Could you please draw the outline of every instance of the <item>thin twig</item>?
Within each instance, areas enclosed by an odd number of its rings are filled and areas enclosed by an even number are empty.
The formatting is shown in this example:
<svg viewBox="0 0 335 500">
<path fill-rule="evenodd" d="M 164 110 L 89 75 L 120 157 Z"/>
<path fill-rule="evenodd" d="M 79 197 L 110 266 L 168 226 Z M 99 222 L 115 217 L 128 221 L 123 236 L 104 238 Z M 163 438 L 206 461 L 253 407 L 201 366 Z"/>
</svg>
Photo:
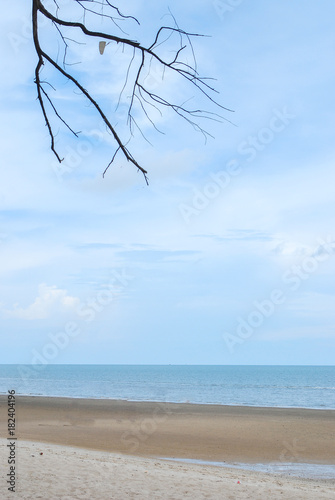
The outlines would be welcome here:
<svg viewBox="0 0 335 500">
<path fill-rule="evenodd" d="M 55 7 L 56 15 L 49 11 L 46 7 L 43 0 L 32 0 L 33 6 L 32 15 L 34 44 L 38 59 L 35 71 L 35 81 L 37 89 L 37 96 L 49 134 L 51 143 L 51 149 L 60 163 L 62 160 L 55 147 L 55 138 L 44 99 L 46 99 L 58 119 L 76 136 L 78 135 L 58 112 L 52 100 L 42 85 L 47 84 L 54 88 L 48 81 L 41 81 L 40 72 L 45 64 L 50 64 L 56 71 L 73 84 L 75 88 L 85 97 L 89 105 L 93 106 L 117 144 L 117 148 L 105 170 L 103 176 L 114 161 L 117 153 L 121 151 L 126 160 L 134 165 L 144 176 L 148 184 L 147 172 L 137 161 L 127 148 L 128 142 L 123 141 L 98 102 L 93 96 L 67 68 L 76 64 L 67 62 L 67 57 L 71 43 L 82 44 L 73 37 L 65 36 L 63 28 L 78 29 L 88 37 L 98 38 L 111 43 L 122 44 L 122 48 L 132 47 L 132 54 L 125 75 L 124 83 L 120 93 L 116 108 L 117 109 L 121 101 L 122 96 L 128 86 L 131 67 L 137 61 L 136 54 L 139 55 L 138 67 L 130 88 L 130 102 L 127 115 L 128 126 L 131 134 L 133 133 L 133 125 L 139 130 L 143 137 L 147 140 L 135 119 L 133 109 L 136 104 L 149 122 L 158 132 L 163 133 L 158 128 L 148 112 L 147 105 L 162 114 L 161 108 L 170 108 L 180 117 L 187 121 L 193 128 L 204 135 L 205 139 L 211 135 L 201 127 L 196 120 L 203 118 L 215 121 L 227 120 L 216 113 L 200 109 L 187 109 L 185 105 L 187 101 L 181 105 L 170 101 L 146 88 L 146 69 L 150 75 L 152 60 L 161 66 L 163 82 L 166 70 L 169 70 L 190 84 L 206 97 L 212 104 L 225 111 L 232 111 L 218 103 L 211 95 L 217 93 L 216 89 L 208 83 L 209 78 L 201 77 L 198 73 L 196 60 L 191 38 L 205 36 L 197 33 L 192 33 L 182 30 L 169 10 L 174 26 L 163 26 L 159 28 L 155 35 L 153 43 L 146 47 L 136 40 L 106 32 L 89 30 L 85 20 L 95 16 L 112 21 L 123 33 L 128 36 L 126 32 L 118 25 L 118 21 L 134 21 L 139 25 L 138 19 L 132 16 L 124 14 L 108 0 L 73 0 L 82 10 L 82 21 L 62 19 L 59 14 L 62 10 L 57 0 L 53 0 Z M 39 14 L 50 21 L 55 27 L 64 47 L 63 60 L 63 67 L 40 45 L 38 19 Z M 168 59 L 158 53 L 158 48 L 169 41 L 173 42 L 173 35 L 178 35 L 179 39 L 178 47 L 174 49 L 172 57 Z M 193 62 L 189 64 L 183 55 L 187 48 L 191 51 Z"/>
</svg>

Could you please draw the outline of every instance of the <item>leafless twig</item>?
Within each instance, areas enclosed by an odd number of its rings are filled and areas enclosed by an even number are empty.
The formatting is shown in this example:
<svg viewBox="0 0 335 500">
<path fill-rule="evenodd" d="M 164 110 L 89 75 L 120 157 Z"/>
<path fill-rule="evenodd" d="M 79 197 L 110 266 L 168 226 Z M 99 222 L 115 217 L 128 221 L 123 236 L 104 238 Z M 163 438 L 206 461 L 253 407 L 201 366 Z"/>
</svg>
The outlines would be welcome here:
<svg viewBox="0 0 335 500">
<path fill-rule="evenodd" d="M 42 69 L 47 63 L 56 70 L 62 76 L 73 83 L 75 87 L 95 109 L 116 142 L 116 150 L 105 170 L 103 176 L 114 161 L 118 151 L 143 174 L 148 184 L 147 172 L 137 161 L 127 147 L 127 143 L 123 140 L 98 102 L 89 91 L 84 88 L 77 77 L 67 68 L 74 65 L 66 62 L 70 42 L 81 43 L 76 40 L 76 30 L 81 32 L 88 37 L 96 38 L 106 43 L 121 44 L 132 49 L 132 54 L 125 77 L 125 82 L 120 94 L 119 103 L 122 94 L 126 87 L 129 79 L 131 66 L 137 64 L 136 73 L 134 77 L 127 116 L 128 125 L 131 133 L 133 124 L 141 131 L 134 117 L 133 110 L 135 103 L 139 103 L 139 108 L 152 125 L 158 130 L 150 115 L 147 107 L 156 109 L 161 113 L 160 107 L 172 109 L 176 114 L 184 119 L 205 136 L 210 135 L 199 124 L 197 120 L 201 118 L 216 120 L 224 119 L 219 115 L 200 110 L 189 109 L 183 104 L 177 104 L 148 89 L 145 84 L 147 66 L 151 67 L 153 60 L 161 67 L 163 76 L 167 70 L 177 75 L 183 80 L 186 81 L 216 106 L 224 110 L 229 110 L 217 102 L 211 94 L 217 91 L 208 83 L 208 79 L 198 75 L 191 38 L 202 36 L 196 33 L 188 33 L 180 28 L 171 14 L 175 26 L 163 26 L 159 28 L 151 45 L 146 46 L 135 40 L 109 32 L 99 31 L 93 31 L 87 27 L 86 15 L 98 16 L 113 23 L 114 28 L 119 29 L 123 35 L 127 33 L 120 27 L 119 22 L 140 23 L 135 17 L 122 14 L 117 6 L 112 5 L 109 0 L 73 0 L 74 4 L 82 9 L 82 22 L 60 18 L 61 8 L 58 3 L 54 0 L 55 7 L 54 12 L 46 8 L 44 0 L 32 0 L 32 6 L 33 40 L 38 59 L 35 71 L 35 81 L 37 88 L 37 97 L 43 114 L 50 138 L 52 150 L 59 162 L 63 161 L 56 149 L 54 132 L 49 115 L 51 109 L 57 117 L 75 136 L 79 136 L 61 116 L 45 88 L 46 81 L 42 81 L 40 75 Z M 64 48 L 62 65 L 43 48 L 40 39 L 39 21 L 42 17 L 49 20 L 56 29 Z M 160 54 L 159 47 L 174 35 L 179 35 L 179 45 L 170 59 Z M 187 46 L 191 49 L 193 57 L 193 64 L 189 64 L 182 57 Z M 74 32 L 71 37 L 63 33 L 64 28 Z"/>
</svg>

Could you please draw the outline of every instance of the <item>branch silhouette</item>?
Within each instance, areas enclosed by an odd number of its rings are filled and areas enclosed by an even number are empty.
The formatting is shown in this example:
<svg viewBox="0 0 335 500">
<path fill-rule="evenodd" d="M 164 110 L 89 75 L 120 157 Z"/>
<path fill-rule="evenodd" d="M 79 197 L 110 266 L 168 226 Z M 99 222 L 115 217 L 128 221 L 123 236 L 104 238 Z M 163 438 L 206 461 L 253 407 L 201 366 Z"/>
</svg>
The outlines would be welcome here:
<svg viewBox="0 0 335 500">
<path fill-rule="evenodd" d="M 76 32 L 80 31 L 87 37 L 100 39 L 99 50 L 102 55 L 108 43 L 119 44 L 131 48 L 133 52 L 125 77 L 125 82 L 120 94 L 118 105 L 129 79 L 132 66 L 137 65 L 131 86 L 132 90 L 127 115 L 127 123 L 132 136 L 134 126 L 142 132 L 134 117 L 133 108 L 137 102 L 144 115 L 157 131 L 158 129 L 148 110 L 153 109 L 162 114 L 161 109 L 168 108 L 172 110 L 206 137 L 211 135 L 200 126 L 197 120 L 203 118 L 220 121 L 225 118 L 218 114 L 199 109 L 189 109 L 185 103 L 177 104 L 150 90 L 145 83 L 147 65 L 149 65 L 149 73 L 153 61 L 157 63 L 162 70 L 164 78 L 165 71 L 169 71 L 188 83 L 218 108 L 227 111 L 232 111 L 219 104 L 212 96 L 217 91 L 208 83 L 209 79 L 199 76 L 191 40 L 204 35 L 186 32 L 180 28 L 170 12 L 174 26 L 163 26 L 159 28 L 151 45 L 146 46 L 128 37 L 120 23 L 131 23 L 140 24 L 137 18 L 122 14 L 117 6 L 112 5 L 109 0 L 72 0 L 81 10 L 81 21 L 60 18 L 61 9 L 56 0 L 52 0 L 54 4 L 54 12 L 46 8 L 45 0 L 32 0 L 32 20 L 34 45 L 38 59 L 35 71 L 35 81 L 37 89 L 37 96 L 50 137 L 51 149 L 59 162 L 64 160 L 58 152 L 55 143 L 55 134 L 50 117 L 50 111 L 78 138 L 78 135 L 56 109 L 55 105 L 46 88 L 48 84 L 54 91 L 55 89 L 49 82 L 41 80 L 41 71 L 47 63 L 66 79 L 72 82 L 77 89 L 95 109 L 116 143 L 116 149 L 103 173 L 103 177 L 119 152 L 123 157 L 141 172 L 148 184 L 147 170 L 141 166 L 127 147 L 129 141 L 123 140 L 98 101 L 83 85 L 71 70 L 72 65 L 66 62 L 69 43 L 81 43 L 76 40 Z M 49 21 L 56 29 L 64 48 L 63 61 L 61 65 L 40 42 L 40 22 L 42 18 Z M 93 31 L 87 27 L 87 15 L 95 16 L 111 21 L 115 29 L 122 31 L 122 36 L 102 31 Z M 179 43 L 170 59 L 160 54 L 159 47 L 167 42 L 174 35 L 178 35 Z M 193 64 L 189 63 L 181 57 L 188 46 L 193 55 Z M 64 28 L 73 30 L 71 38 L 63 33 Z"/>
</svg>

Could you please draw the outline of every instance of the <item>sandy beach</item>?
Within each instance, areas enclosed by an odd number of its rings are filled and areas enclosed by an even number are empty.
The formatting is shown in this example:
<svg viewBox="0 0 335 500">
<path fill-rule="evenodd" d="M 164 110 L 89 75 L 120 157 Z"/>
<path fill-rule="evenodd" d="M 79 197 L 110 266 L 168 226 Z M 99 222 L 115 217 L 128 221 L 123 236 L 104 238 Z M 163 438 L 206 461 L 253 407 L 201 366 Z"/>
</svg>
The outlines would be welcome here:
<svg viewBox="0 0 335 500">
<path fill-rule="evenodd" d="M 20 493 L 19 498 L 121 498 L 155 498 L 159 499 L 202 498 L 244 499 L 249 498 L 305 498 L 335 498 L 334 479 L 304 479 L 222 467 L 167 461 L 161 458 L 184 458 L 231 463 L 240 462 L 249 464 L 264 463 L 286 463 L 335 464 L 335 411 L 298 409 L 240 407 L 204 405 L 33 397 L 21 397 L 16 399 L 17 429 L 17 489 Z M 0 399 L 2 451 L 1 459 L 6 471 L 7 398 L 3 395 Z M 3 473 L 1 490 L 6 491 L 5 478 Z"/>
</svg>

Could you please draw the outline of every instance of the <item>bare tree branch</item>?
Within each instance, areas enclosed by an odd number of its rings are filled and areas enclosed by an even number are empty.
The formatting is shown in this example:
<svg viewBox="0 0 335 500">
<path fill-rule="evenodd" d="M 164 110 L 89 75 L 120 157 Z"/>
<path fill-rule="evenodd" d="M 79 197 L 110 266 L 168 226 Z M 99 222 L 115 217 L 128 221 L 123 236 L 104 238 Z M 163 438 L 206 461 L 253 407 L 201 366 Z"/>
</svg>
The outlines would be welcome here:
<svg viewBox="0 0 335 500">
<path fill-rule="evenodd" d="M 159 131 L 148 111 L 147 106 L 160 112 L 160 107 L 171 109 L 179 116 L 185 120 L 196 130 L 201 132 L 205 137 L 209 135 L 198 123 L 196 119 L 203 118 L 221 121 L 223 116 L 198 109 L 194 110 L 186 108 L 185 104 L 174 103 L 147 88 L 145 84 L 146 77 L 145 72 L 149 64 L 149 75 L 153 60 L 161 67 L 163 80 L 166 71 L 170 71 L 189 83 L 213 104 L 223 110 L 230 111 L 217 102 L 210 94 L 217 91 L 207 83 L 208 79 L 199 76 L 197 69 L 191 38 L 202 36 L 196 33 L 189 33 L 179 28 L 174 17 L 170 14 L 175 26 L 164 26 L 160 27 L 150 45 L 146 46 L 135 40 L 109 32 L 91 30 L 87 27 L 86 16 L 97 16 L 110 22 L 125 35 L 127 33 L 119 26 L 120 22 L 134 22 L 139 25 L 139 21 L 135 17 L 122 14 L 117 6 L 111 4 L 109 0 L 73 0 L 73 4 L 78 6 L 82 12 L 82 23 L 75 20 L 64 19 L 59 16 L 61 9 L 57 0 L 53 0 L 55 6 L 54 13 L 47 9 L 43 0 L 32 0 L 32 13 L 33 35 L 34 44 L 38 59 L 35 71 L 35 81 L 37 89 L 37 97 L 43 114 L 50 138 L 52 150 L 60 163 L 62 159 L 55 148 L 55 137 L 49 116 L 47 108 L 51 109 L 58 119 L 78 138 L 78 135 L 57 110 L 50 96 L 43 86 L 49 83 L 41 80 L 40 75 L 44 65 L 49 64 L 54 70 L 72 83 L 94 108 L 115 140 L 117 147 L 103 174 L 104 175 L 119 152 L 143 174 L 148 184 L 147 172 L 137 161 L 127 148 L 127 142 L 123 141 L 100 105 L 90 92 L 84 88 L 77 77 L 71 71 L 65 68 L 76 64 L 67 62 L 69 43 L 78 43 L 75 33 L 70 36 L 64 34 L 63 29 L 80 31 L 87 37 L 98 38 L 103 44 L 101 54 L 105 50 L 106 43 L 121 44 L 132 49 L 132 53 L 125 76 L 125 81 L 118 99 L 117 108 L 120 103 L 121 97 L 127 86 L 130 78 L 131 66 L 137 65 L 136 73 L 133 80 L 127 116 L 129 130 L 132 135 L 133 124 L 145 138 L 133 114 L 135 104 L 155 129 Z M 62 67 L 47 49 L 43 48 L 40 41 L 39 17 L 49 20 L 56 29 L 64 48 Z M 170 60 L 160 54 L 159 48 L 167 42 L 174 34 L 179 36 L 179 44 Z M 191 65 L 181 57 L 188 46 L 191 50 L 193 61 Z"/>
</svg>

